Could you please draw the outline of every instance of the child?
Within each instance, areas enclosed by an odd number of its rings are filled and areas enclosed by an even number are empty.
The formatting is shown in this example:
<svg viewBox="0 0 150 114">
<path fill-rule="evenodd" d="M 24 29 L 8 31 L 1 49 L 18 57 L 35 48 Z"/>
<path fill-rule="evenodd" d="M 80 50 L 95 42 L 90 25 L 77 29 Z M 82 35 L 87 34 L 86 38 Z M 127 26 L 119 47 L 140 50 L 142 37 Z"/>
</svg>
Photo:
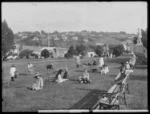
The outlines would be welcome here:
<svg viewBox="0 0 150 114">
<path fill-rule="evenodd" d="M 36 80 L 36 82 L 31 86 L 31 90 L 39 90 L 43 88 L 43 80 L 41 76 L 42 75 L 37 72 L 34 77 Z"/>
<path fill-rule="evenodd" d="M 109 71 L 109 69 L 107 65 L 105 64 L 104 64 L 101 71 L 100 70 L 101 74 L 105 74 L 106 75 Z"/>
<path fill-rule="evenodd" d="M 90 76 L 88 72 L 88 70 L 84 70 L 86 71 L 82 74 L 84 75 L 79 77 L 79 82 L 82 83 L 87 83 L 85 84 L 90 83 L 91 83 Z"/>
<path fill-rule="evenodd" d="M 11 81 L 14 81 L 15 71 L 16 73 L 16 68 L 14 64 L 12 64 L 12 68 L 11 66 L 10 71 Z"/>
<path fill-rule="evenodd" d="M 34 74 L 34 65 L 29 62 L 27 65 L 27 70 L 32 74 Z"/>
</svg>

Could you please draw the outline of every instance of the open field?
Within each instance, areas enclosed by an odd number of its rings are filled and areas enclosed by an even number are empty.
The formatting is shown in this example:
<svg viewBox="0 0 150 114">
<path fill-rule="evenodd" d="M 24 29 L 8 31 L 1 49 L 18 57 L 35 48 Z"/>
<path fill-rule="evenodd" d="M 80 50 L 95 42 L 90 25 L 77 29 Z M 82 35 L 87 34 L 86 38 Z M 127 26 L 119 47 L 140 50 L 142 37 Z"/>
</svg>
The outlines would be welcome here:
<svg viewBox="0 0 150 114">
<path fill-rule="evenodd" d="M 45 81 L 43 90 L 36 91 L 32 91 L 26 88 L 31 85 L 33 85 L 32 84 L 34 80 L 32 76 L 28 74 L 28 73 L 25 69 L 26 63 L 27 65 L 28 60 L 22 60 L 10 61 L 3 63 L 4 73 L 3 77 L 2 78 L 9 76 L 9 70 L 11 66 L 12 63 L 15 63 L 17 71 L 18 70 L 20 74 L 20 75 L 19 79 L 14 82 L 11 82 L 9 88 L 3 86 L 2 93 L 3 96 L 2 109 L 3 112 L 21 112 L 28 111 L 49 110 L 68 109 L 72 108 L 79 107 L 80 103 L 85 97 L 86 96 L 90 96 L 92 92 L 99 93 L 96 91 L 106 91 L 111 87 L 111 83 L 119 72 L 120 62 L 125 61 L 129 58 L 125 57 L 118 57 L 120 58 L 109 59 L 111 60 L 106 60 L 106 64 L 109 66 L 110 70 L 109 74 L 105 75 L 103 75 L 97 72 L 94 73 L 90 72 L 91 80 L 92 78 L 92 83 L 90 84 L 78 84 L 77 80 L 80 75 L 82 75 L 84 69 L 82 68 L 76 69 L 74 59 L 65 60 L 67 59 L 43 60 L 38 61 L 32 60 L 31 61 L 35 66 L 35 71 L 41 73 L 43 78 Z M 147 66 L 141 65 L 137 65 L 136 69 L 135 67 L 133 74 L 132 72 L 129 79 L 129 86 L 130 94 L 126 94 L 127 103 L 127 107 L 123 107 L 122 109 L 131 110 L 135 110 L 148 109 L 148 104 L 147 102 L 148 98 L 147 93 Z M 52 74 L 48 73 L 47 69 L 46 68 L 46 63 L 47 65 L 49 60 L 53 63 L 55 68 L 62 66 L 68 66 L 70 79 L 69 81 L 66 81 L 60 84 L 58 84 L 47 81 L 47 77 Z M 83 107 L 83 109 L 88 109 L 88 107 Z"/>
</svg>

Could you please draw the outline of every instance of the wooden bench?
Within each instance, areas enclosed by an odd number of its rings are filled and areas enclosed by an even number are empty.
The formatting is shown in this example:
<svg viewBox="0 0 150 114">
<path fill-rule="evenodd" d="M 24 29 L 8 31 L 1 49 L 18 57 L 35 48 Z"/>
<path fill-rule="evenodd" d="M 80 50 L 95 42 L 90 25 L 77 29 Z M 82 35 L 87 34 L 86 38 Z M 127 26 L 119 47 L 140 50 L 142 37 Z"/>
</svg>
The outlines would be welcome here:
<svg viewBox="0 0 150 114">
<path fill-rule="evenodd" d="M 122 98 L 122 100 L 123 100 L 125 105 L 127 106 L 127 105 L 126 99 L 125 94 L 127 90 L 128 94 L 130 94 L 129 90 L 129 86 L 127 82 L 127 81 L 129 77 L 131 72 L 133 72 L 133 70 L 128 70 L 127 73 L 127 75 L 123 81 L 121 87 L 121 94 L 120 98 Z"/>
<path fill-rule="evenodd" d="M 127 80 L 129 76 L 130 73 L 134 71 L 130 70 L 126 72 L 126 76 L 123 80 L 121 84 L 114 84 L 106 93 L 102 93 L 101 98 L 97 102 L 92 108 L 92 110 L 99 109 L 119 109 L 120 105 L 119 107 L 119 101 L 120 99 L 124 100 L 125 104 L 126 105 L 127 105 L 125 95 L 125 94 L 126 91 L 127 89 L 129 94 L 129 90 Z M 117 75 L 116 80 L 118 77 Z"/>
<path fill-rule="evenodd" d="M 100 95 L 99 99 L 96 104 L 92 107 L 92 110 L 104 108 L 103 107 L 104 104 L 104 107 L 108 107 L 106 106 L 107 104 L 109 109 L 112 105 L 112 107 L 117 107 L 118 110 L 119 105 L 118 107 L 118 102 L 116 105 L 115 101 L 118 99 L 118 95 L 120 95 L 119 90 L 120 92 L 120 85 L 116 84 L 115 84 L 106 92 L 102 92 L 102 95 Z"/>
</svg>

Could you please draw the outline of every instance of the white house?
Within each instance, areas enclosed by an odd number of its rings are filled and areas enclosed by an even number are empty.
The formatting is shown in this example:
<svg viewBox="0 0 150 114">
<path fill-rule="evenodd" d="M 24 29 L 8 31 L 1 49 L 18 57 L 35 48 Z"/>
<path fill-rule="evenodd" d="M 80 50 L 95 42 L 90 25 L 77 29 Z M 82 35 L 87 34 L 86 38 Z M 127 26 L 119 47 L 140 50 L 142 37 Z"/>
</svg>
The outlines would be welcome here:
<svg viewBox="0 0 150 114">
<path fill-rule="evenodd" d="M 98 46 L 103 46 L 105 44 L 103 43 L 98 43 L 100 42 L 96 43 L 96 46 L 100 45 Z"/>
<path fill-rule="evenodd" d="M 41 50 L 41 51 L 45 49 L 46 49 L 50 52 L 52 52 L 52 53 L 54 57 L 54 58 L 63 57 L 64 57 L 65 53 L 67 53 L 68 49 L 67 48 L 55 47 L 43 47 Z"/>
<path fill-rule="evenodd" d="M 34 41 L 39 41 L 39 38 L 38 37 L 34 37 L 33 40 Z"/>
<path fill-rule="evenodd" d="M 71 38 L 74 40 L 78 40 L 78 38 L 79 37 L 75 36 Z"/>
<path fill-rule="evenodd" d="M 88 57 L 92 57 L 96 56 L 96 53 L 94 51 L 91 51 L 87 52 L 87 54 Z"/>
<path fill-rule="evenodd" d="M 86 42 L 90 41 L 87 39 L 82 40 L 85 42 Z"/>
</svg>

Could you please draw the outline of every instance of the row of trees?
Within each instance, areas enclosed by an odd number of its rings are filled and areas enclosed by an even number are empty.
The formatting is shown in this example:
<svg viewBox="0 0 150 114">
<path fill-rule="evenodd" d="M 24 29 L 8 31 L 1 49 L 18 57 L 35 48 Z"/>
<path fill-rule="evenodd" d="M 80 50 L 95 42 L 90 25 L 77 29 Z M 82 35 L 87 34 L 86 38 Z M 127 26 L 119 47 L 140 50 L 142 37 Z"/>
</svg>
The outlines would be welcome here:
<svg viewBox="0 0 150 114">
<path fill-rule="evenodd" d="M 34 53 L 33 54 L 33 50 L 26 49 L 26 50 L 21 51 L 19 55 L 20 58 L 25 58 L 29 59 L 30 57 L 30 56 L 35 58 L 38 59 L 38 54 Z M 52 57 L 52 53 L 50 53 L 47 49 L 43 49 L 45 50 L 42 50 L 40 56 L 45 58 L 46 60 L 48 57 Z"/>
<path fill-rule="evenodd" d="M 83 56 L 86 54 L 88 47 L 84 45 L 80 44 L 82 45 L 79 45 L 75 47 L 76 46 L 71 46 L 68 51 L 65 55 L 65 58 L 71 58 L 75 55 L 79 55 L 79 54 Z M 109 53 L 111 53 L 117 57 L 118 56 L 122 55 L 124 51 L 124 49 L 122 45 L 110 45 L 109 48 Z M 105 51 L 104 46 L 88 46 L 99 56 L 103 56 L 103 55 Z"/>
<path fill-rule="evenodd" d="M 12 32 L 11 27 L 10 29 L 6 21 L 4 20 L 2 23 L 2 57 L 3 61 L 6 57 L 7 59 L 8 53 L 8 51 L 9 53 L 11 49 L 14 49 L 14 39 L 13 30 Z"/>
</svg>

